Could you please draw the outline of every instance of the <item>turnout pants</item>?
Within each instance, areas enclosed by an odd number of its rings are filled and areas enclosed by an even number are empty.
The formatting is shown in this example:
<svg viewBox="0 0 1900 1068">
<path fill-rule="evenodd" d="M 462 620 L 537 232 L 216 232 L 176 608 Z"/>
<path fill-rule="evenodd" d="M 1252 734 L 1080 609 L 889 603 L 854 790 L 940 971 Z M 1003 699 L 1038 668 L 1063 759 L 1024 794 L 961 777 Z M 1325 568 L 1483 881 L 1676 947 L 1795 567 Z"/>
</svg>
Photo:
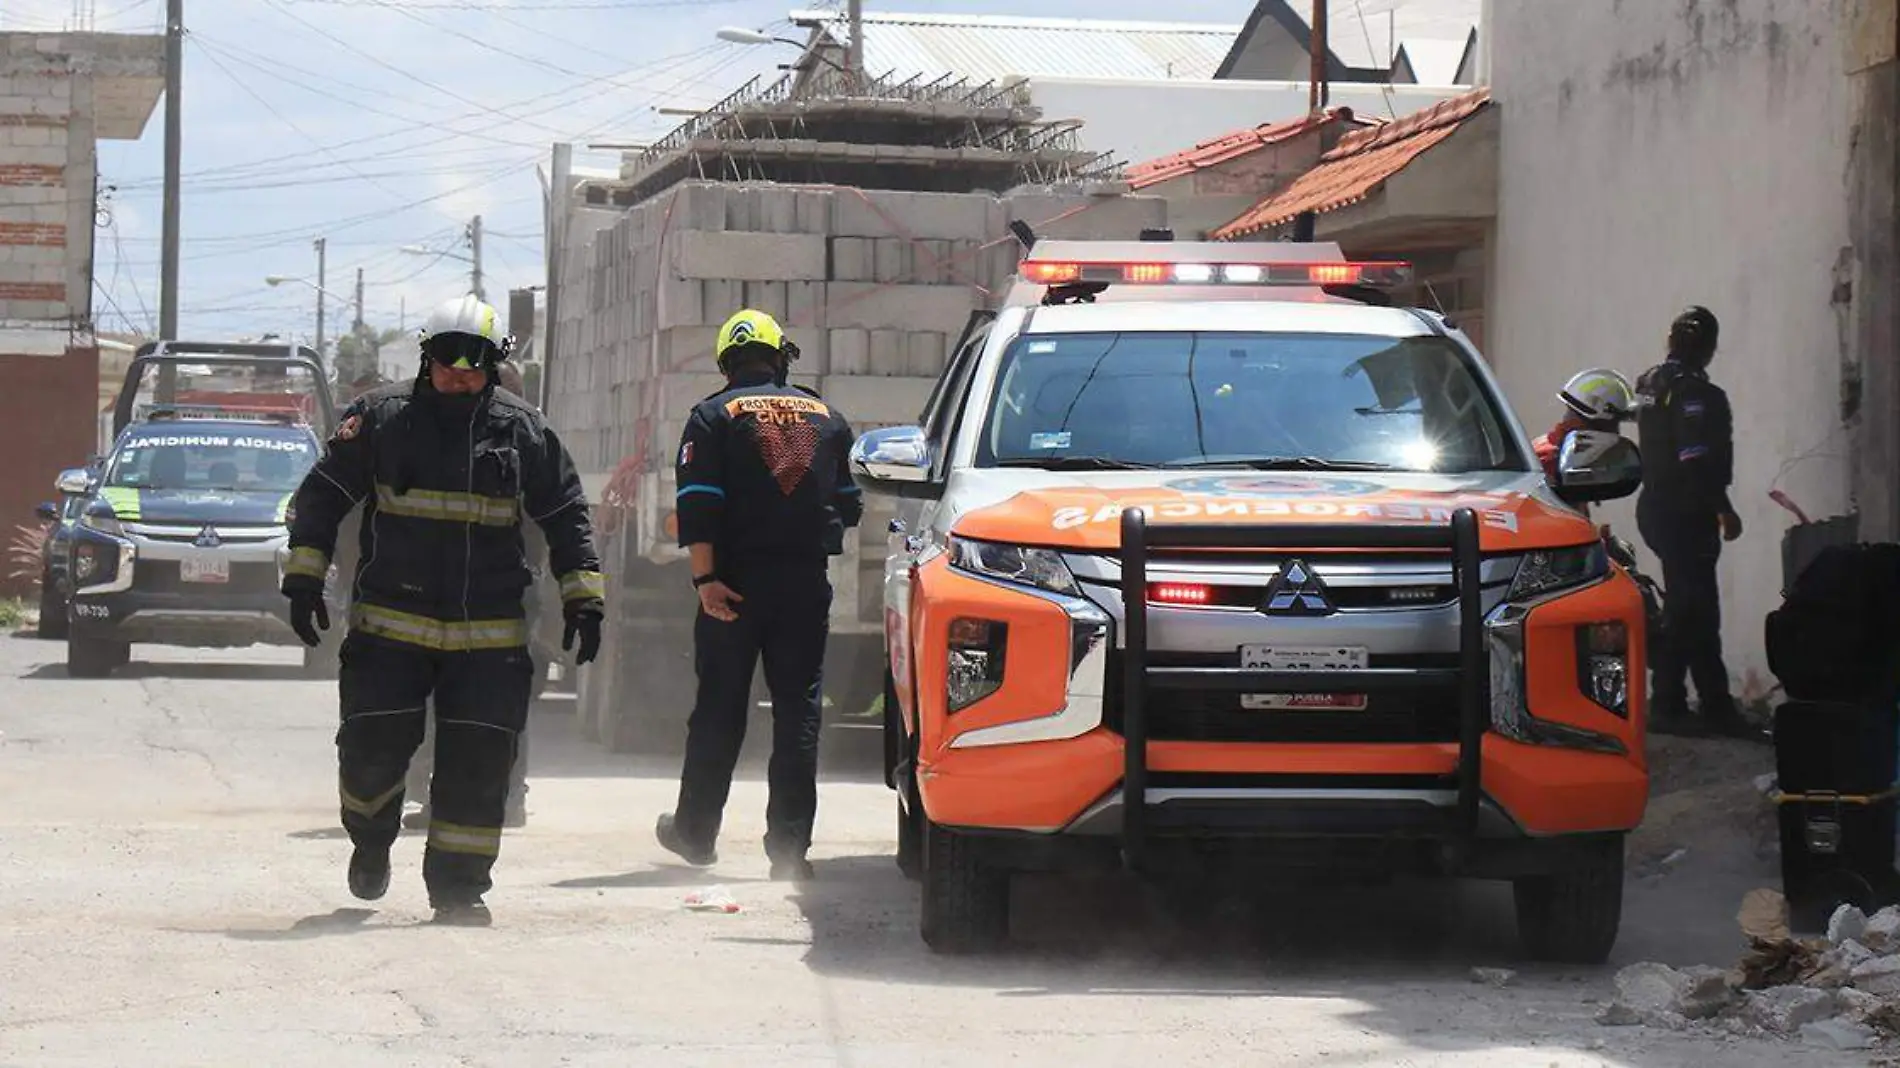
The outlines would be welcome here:
<svg viewBox="0 0 1900 1068">
<path fill-rule="evenodd" d="M 408 797 L 421 799 L 426 807 L 435 760 L 436 738 L 434 718 L 426 718 L 425 732 L 421 743 L 410 764 L 405 791 Z M 529 758 L 530 731 L 524 726 L 517 739 L 517 756 L 512 766 L 508 797 L 509 813 L 525 812 L 526 768 Z"/>
<path fill-rule="evenodd" d="M 1718 519 L 1712 515 L 1671 511 L 1650 498 L 1639 501 L 1638 520 L 1642 537 L 1660 561 L 1664 591 L 1664 640 L 1658 644 L 1652 668 L 1652 706 L 1660 715 L 1682 715 L 1688 709 L 1685 677 L 1693 679 L 1703 719 L 1723 719 L 1736 714 L 1722 652 L 1720 595 L 1717 568 L 1722 546 Z"/>
<path fill-rule="evenodd" d="M 744 598 L 734 622 L 720 622 L 700 611 L 695 624 L 695 659 L 698 687 L 690 722 L 676 818 L 679 831 L 693 842 L 709 844 L 716 840 L 746 730 L 753 674 L 761 658 L 772 703 L 773 743 L 769 766 L 766 849 L 770 857 L 803 857 L 810 845 L 817 804 L 817 761 L 822 702 L 821 685 L 832 592 L 822 560 L 816 564 L 786 562 L 740 569 L 727 583 Z"/>
<path fill-rule="evenodd" d="M 410 762 L 424 736 L 428 704 L 433 699 L 435 714 L 435 769 L 431 785 L 431 814 L 424 860 L 424 878 L 432 905 L 440 907 L 472 903 L 492 887 L 491 870 L 498 856 L 512 765 L 516 762 L 519 736 L 525 727 L 533 667 L 526 647 L 448 653 L 351 632 L 342 645 L 340 683 L 342 722 L 337 736 L 342 824 L 358 847 L 387 850 L 400 834 L 406 777 Z"/>
</svg>

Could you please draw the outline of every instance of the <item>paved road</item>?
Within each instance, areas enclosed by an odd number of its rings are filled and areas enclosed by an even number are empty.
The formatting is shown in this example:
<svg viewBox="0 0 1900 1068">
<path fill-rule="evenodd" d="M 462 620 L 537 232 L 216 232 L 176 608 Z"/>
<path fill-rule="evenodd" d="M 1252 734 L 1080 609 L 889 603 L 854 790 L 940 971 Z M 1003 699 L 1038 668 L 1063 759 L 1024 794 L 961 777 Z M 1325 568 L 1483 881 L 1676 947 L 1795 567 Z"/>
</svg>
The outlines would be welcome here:
<svg viewBox="0 0 1900 1068">
<path fill-rule="evenodd" d="M 736 789 L 724 861 L 713 877 L 668 864 L 649 836 L 653 816 L 671 803 L 671 761 L 641 767 L 578 742 L 559 703 L 536 712 L 531 826 L 507 837 L 489 931 L 430 928 L 418 873 L 420 841 L 405 837 L 391 896 L 369 909 L 348 897 L 341 872 L 348 848 L 334 828 L 333 688 L 294 678 L 287 653 L 255 649 L 221 657 L 143 648 L 119 679 L 67 680 L 58 644 L 0 639 L 0 1065 L 473 1065 L 1243 1065 L 1331 1063 L 1430 1065 L 1792 1065 L 1850 1063 L 1788 1045 L 1598 1027 L 1590 1019 L 1609 984 L 1606 971 L 1528 971 L 1502 992 L 1469 982 L 1472 964 L 1513 964 L 1508 899 L 1494 892 L 1404 887 L 1362 893 L 1296 892 L 1261 915 L 1226 915 L 1186 929 L 1149 911 L 1138 892 L 1113 883 L 1029 885 L 1018 900 L 1026 948 L 987 962 L 934 959 L 917 942 L 915 895 L 891 865 L 891 803 L 881 784 L 836 772 L 823 791 L 816 884 L 802 892 L 764 881 L 758 776 Z M 1646 890 L 1635 899 L 1622 957 L 1681 957 L 1729 945 L 1726 902 L 1685 921 L 1682 903 Z M 684 912 L 682 895 L 716 880 L 746 906 L 738 916 Z"/>
</svg>

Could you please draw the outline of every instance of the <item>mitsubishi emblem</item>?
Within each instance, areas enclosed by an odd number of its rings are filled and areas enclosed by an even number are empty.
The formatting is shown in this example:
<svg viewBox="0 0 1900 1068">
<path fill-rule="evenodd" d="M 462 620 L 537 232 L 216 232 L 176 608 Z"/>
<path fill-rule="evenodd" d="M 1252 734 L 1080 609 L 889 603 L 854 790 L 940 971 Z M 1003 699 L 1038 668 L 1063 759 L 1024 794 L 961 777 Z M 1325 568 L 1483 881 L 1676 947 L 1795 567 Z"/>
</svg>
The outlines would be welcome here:
<svg viewBox="0 0 1900 1068">
<path fill-rule="evenodd" d="M 1323 585 L 1305 562 L 1296 559 L 1287 561 L 1269 587 L 1265 611 L 1271 614 L 1306 616 L 1330 615 L 1334 610 Z"/>
<path fill-rule="evenodd" d="M 221 546 L 221 538 L 213 526 L 207 525 L 201 529 L 194 541 L 195 546 L 201 548 L 216 548 Z"/>
</svg>

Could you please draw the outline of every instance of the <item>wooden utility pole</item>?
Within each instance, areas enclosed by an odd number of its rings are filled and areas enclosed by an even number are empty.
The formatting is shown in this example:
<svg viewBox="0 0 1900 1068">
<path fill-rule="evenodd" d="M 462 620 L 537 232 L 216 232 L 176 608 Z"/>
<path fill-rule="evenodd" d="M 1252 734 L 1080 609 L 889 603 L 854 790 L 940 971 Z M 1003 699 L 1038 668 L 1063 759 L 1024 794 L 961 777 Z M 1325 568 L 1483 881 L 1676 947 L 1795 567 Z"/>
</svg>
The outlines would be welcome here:
<svg viewBox="0 0 1900 1068">
<path fill-rule="evenodd" d="M 361 331 L 365 324 L 363 311 L 365 283 L 364 278 L 364 268 L 358 267 L 356 275 L 356 283 L 354 295 L 354 313 L 353 330 Z"/>
<path fill-rule="evenodd" d="M 1310 40 L 1311 82 L 1309 107 L 1312 114 L 1319 114 L 1327 105 L 1330 97 L 1327 73 L 1329 55 L 1328 32 L 1328 0 L 1313 0 Z"/>
<path fill-rule="evenodd" d="M 179 266 L 181 198 L 182 99 L 183 0 L 168 0 L 167 12 L 165 144 L 161 244 L 160 339 L 171 340 L 177 339 L 179 307 Z"/>
<path fill-rule="evenodd" d="M 850 33 L 847 64 L 855 88 L 866 85 L 863 39 L 863 0 L 849 0 L 848 9 L 848 18 Z"/>
<path fill-rule="evenodd" d="M 321 365 L 325 350 L 325 300 L 327 296 L 326 264 L 327 238 L 318 238 L 313 242 L 318 258 L 317 303 L 315 347 Z"/>
<path fill-rule="evenodd" d="M 471 275 L 472 293 L 480 300 L 485 300 L 482 266 L 482 217 L 476 214 L 473 218 L 469 231 L 469 238 L 471 246 Z"/>
</svg>

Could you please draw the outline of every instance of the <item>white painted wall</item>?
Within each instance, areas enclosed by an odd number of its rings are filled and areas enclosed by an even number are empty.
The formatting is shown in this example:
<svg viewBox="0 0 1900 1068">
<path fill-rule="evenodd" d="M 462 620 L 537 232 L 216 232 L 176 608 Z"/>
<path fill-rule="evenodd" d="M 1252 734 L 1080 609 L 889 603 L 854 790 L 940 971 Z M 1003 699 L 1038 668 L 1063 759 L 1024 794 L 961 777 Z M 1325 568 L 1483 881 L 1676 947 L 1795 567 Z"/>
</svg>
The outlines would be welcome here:
<svg viewBox="0 0 1900 1068">
<path fill-rule="evenodd" d="M 1305 81 L 1151 81 L 1039 78 L 1030 79 L 1031 98 L 1046 120 L 1081 119 L 1085 124 L 1079 135 L 1085 147 L 1098 152 L 1113 152 L 1129 165 L 1161 157 L 1241 129 L 1296 119 L 1307 114 L 1311 91 Z M 1399 118 L 1470 90 L 1466 87 L 1387 86 L 1359 83 L 1334 83 L 1330 90 L 1330 105 L 1350 107 L 1362 117 Z"/>
<path fill-rule="evenodd" d="M 1500 209 L 1490 354 L 1527 423 L 1555 418 L 1553 394 L 1570 372 L 1602 363 L 1635 375 L 1660 358 L 1668 323 L 1686 304 L 1705 303 L 1721 318 L 1722 344 L 1711 373 L 1732 397 L 1737 419 L 1735 503 L 1746 524 L 1743 540 L 1726 548 L 1722 566 L 1726 652 L 1742 696 L 1748 672 L 1772 686 L 1761 649 L 1763 616 L 1779 602 L 1781 535 L 1792 519 L 1765 495 L 1778 483 L 1815 519 L 1846 510 L 1849 472 L 1839 414 L 1843 320 L 1830 302 L 1837 258 L 1850 241 L 1846 193 L 1848 109 L 1840 43 L 1829 4 L 1812 0 L 1516 0 L 1492 5 L 1492 80 L 1503 114 Z M 1607 518 L 1634 539 L 1633 504 L 1609 508 Z"/>
</svg>

